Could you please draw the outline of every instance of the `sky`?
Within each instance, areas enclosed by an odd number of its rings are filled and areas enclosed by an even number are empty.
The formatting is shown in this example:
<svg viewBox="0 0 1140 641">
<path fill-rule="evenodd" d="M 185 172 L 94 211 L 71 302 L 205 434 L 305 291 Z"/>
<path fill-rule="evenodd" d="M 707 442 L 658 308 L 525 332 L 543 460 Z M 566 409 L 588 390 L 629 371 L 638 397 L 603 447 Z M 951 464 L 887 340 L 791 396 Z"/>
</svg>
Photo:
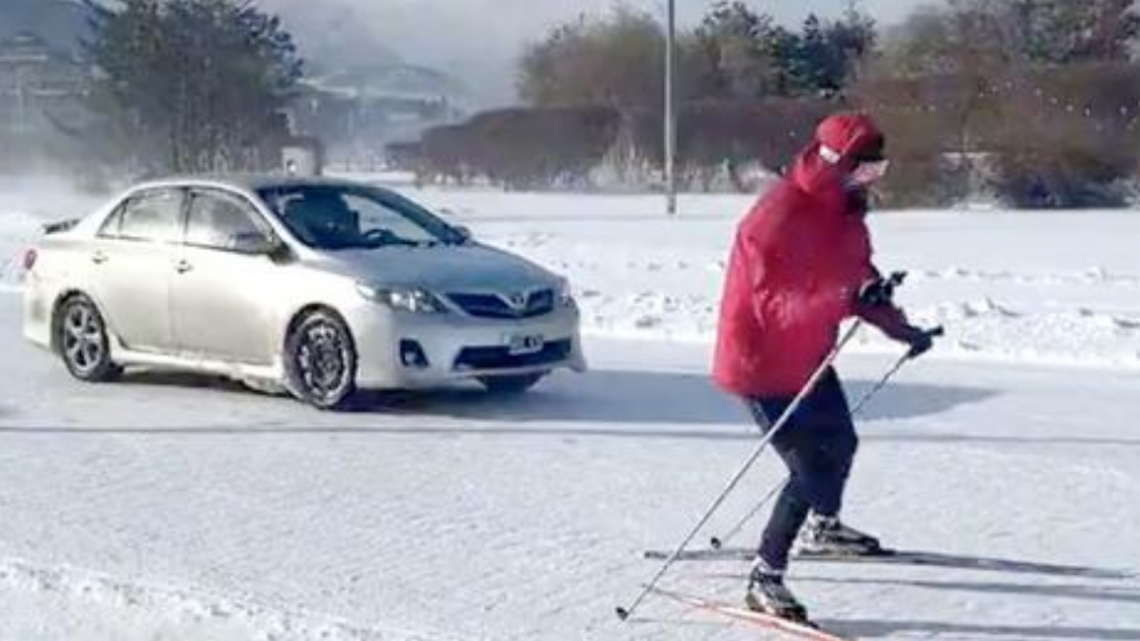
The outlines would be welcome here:
<svg viewBox="0 0 1140 641">
<path fill-rule="evenodd" d="M 525 43 L 539 39 L 549 27 L 584 13 L 600 13 L 615 5 L 615 0 L 324 0 L 319 3 L 308 0 L 260 0 L 263 7 L 280 12 L 306 49 L 323 57 L 330 53 L 378 60 L 395 54 L 405 61 L 433 67 L 456 77 L 468 87 L 475 101 L 482 103 L 504 103 L 513 100 L 514 66 Z M 811 11 L 828 18 L 839 15 L 847 5 L 846 0 L 747 0 L 753 8 L 772 14 L 777 20 L 790 25 L 798 24 Z M 897 23 L 924 0 L 859 0 L 863 9 L 884 25 Z M 712 4 L 714 0 L 676 0 L 680 22 L 694 24 Z M 624 0 L 624 4 L 665 16 L 665 0 Z"/>
</svg>

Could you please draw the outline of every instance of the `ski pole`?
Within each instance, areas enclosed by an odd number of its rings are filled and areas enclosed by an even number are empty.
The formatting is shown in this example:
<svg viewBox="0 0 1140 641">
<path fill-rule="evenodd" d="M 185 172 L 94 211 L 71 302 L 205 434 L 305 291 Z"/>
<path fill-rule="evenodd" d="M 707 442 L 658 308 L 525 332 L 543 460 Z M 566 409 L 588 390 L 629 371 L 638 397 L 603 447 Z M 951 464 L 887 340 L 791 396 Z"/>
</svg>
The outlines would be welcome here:
<svg viewBox="0 0 1140 641">
<path fill-rule="evenodd" d="M 770 500 L 784 489 L 789 482 L 786 477 L 782 482 L 778 484 L 771 490 L 732 528 L 724 535 L 720 537 L 713 536 L 710 540 L 710 547 L 718 550 L 740 533 L 749 522 L 760 513 Z M 888 372 L 878 384 L 862 397 L 851 413 L 853 417 L 857 415 L 864 405 L 884 387 L 886 383 L 901 367 L 908 357 L 904 356 L 893 369 Z"/>
<path fill-rule="evenodd" d="M 914 352 L 909 351 L 901 356 L 894 365 L 878 382 L 871 390 L 867 392 L 851 412 L 853 416 L 857 415 L 871 399 L 879 393 L 901 369 L 906 363 L 915 358 Z M 943 327 L 939 326 L 929 330 L 922 332 L 931 338 L 943 336 L 945 332 Z"/>
<path fill-rule="evenodd" d="M 788 480 L 786 479 L 772 490 L 726 534 L 721 537 L 711 537 L 710 546 L 714 549 L 720 549 L 738 534 L 751 519 L 758 515 L 768 502 L 786 487 Z M 862 397 L 851 411 L 852 418 L 857 416 L 862 410 L 889 382 L 901 369 L 907 362 L 913 359 L 913 354 L 909 351 L 898 359 L 892 368 L 866 393 Z M 942 336 L 945 332 L 941 326 L 925 332 L 932 337 Z"/>
<path fill-rule="evenodd" d="M 753 518 L 766 506 L 769 501 L 787 486 L 788 480 L 784 479 L 781 483 L 774 486 L 773 489 L 758 502 L 755 507 L 742 518 L 728 533 L 721 537 L 711 537 L 710 541 L 710 545 L 714 550 L 718 550 L 722 548 L 724 544 L 733 539 L 744 527 Z"/>
<path fill-rule="evenodd" d="M 732 528 L 724 535 L 720 537 L 713 536 L 710 540 L 710 546 L 714 549 L 718 550 L 740 533 L 749 522 L 760 513 L 770 500 L 784 489 L 790 481 L 786 478 L 771 490 Z M 868 401 L 879 392 L 908 359 L 909 355 L 904 355 L 892 369 L 885 375 L 881 381 L 866 394 L 862 398 L 851 412 L 853 417 L 858 414 Z"/>
<path fill-rule="evenodd" d="M 652 579 L 644 586 L 641 592 L 628 607 L 617 606 L 614 610 L 620 619 L 627 620 L 639 606 L 668 570 L 675 562 L 759 458 L 767 446 L 778 433 L 823 377 L 834 362 L 844 347 L 856 334 L 862 323 L 861 319 L 855 322 L 820 365 L 747 459 L 676 549 L 664 562 Z"/>
</svg>

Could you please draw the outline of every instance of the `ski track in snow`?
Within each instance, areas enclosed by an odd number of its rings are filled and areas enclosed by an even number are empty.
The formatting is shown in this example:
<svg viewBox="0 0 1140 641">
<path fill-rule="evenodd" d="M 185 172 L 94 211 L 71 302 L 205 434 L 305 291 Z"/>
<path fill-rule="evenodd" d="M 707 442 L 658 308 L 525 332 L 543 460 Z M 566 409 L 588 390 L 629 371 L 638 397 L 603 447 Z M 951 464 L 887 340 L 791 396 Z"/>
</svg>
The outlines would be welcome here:
<svg viewBox="0 0 1140 641">
<path fill-rule="evenodd" d="M 764 638 L 754 631 L 651 599 L 633 624 L 620 624 L 611 615 L 656 569 L 639 552 L 673 546 L 749 451 L 756 437 L 742 410 L 708 384 L 707 365 L 728 242 L 750 199 L 730 196 L 683 197 L 680 219 L 666 220 L 659 198 L 433 191 L 408 193 L 450 213 L 488 242 L 522 253 L 572 278 L 582 303 L 592 374 L 557 375 L 525 399 L 497 401 L 463 390 L 403 399 L 361 414 L 332 415 L 200 377 L 144 374 L 107 387 L 71 382 L 56 360 L 24 344 L 19 335 L 19 284 L 23 251 L 44 222 L 69 217 L 95 202 L 57 190 L 33 199 L 0 185 L 0 641 L 257 641 L 648 640 L 740 641 Z M 1133 255 L 1140 214 L 956 214 L 925 212 L 873 218 L 881 268 L 912 271 L 900 295 L 918 322 L 945 323 L 949 334 L 934 356 L 909 367 L 862 416 L 862 449 L 844 517 L 897 546 L 942 552 L 953 567 L 797 564 L 790 581 L 825 625 L 855 638 L 1029 641 L 1140 640 L 1140 547 L 1129 533 L 1140 504 L 1140 444 L 1133 428 L 1140 390 L 1140 260 Z M 736 602 L 744 585 L 745 563 L 684 563 L 670 572 L 666 585 Z M 899 350 L 867 331 L 840 365 L 853 397 L 867 390 Z M 712 523 L 708 533 L 723 532 L 781 475 L 766 457 Z M 755 525 L 736 544 L 753 544 Z"/>
</svg>

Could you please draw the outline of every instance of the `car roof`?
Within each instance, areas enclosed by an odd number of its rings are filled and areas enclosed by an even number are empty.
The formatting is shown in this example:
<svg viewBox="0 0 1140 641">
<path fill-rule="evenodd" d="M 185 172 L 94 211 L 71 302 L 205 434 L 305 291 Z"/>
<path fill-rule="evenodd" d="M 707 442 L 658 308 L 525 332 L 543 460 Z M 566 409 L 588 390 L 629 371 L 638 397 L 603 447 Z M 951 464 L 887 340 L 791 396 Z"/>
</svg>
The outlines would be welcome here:
<svg viewBox="0 0 1140 641">
<path fill-rule="evenodd" d="M 388 191 L 380 187 L 359 181 L 315 176 L 292 176 L 284 174 L 207 174 L 205 175 L 176 175 L 143 181 L 134 185 L 134 189 L 181 187 L 225 187 L 254 192 L 265 189 L 318 186 L 357 187 L 368 187 L 383 191 Z"/>
</svg>

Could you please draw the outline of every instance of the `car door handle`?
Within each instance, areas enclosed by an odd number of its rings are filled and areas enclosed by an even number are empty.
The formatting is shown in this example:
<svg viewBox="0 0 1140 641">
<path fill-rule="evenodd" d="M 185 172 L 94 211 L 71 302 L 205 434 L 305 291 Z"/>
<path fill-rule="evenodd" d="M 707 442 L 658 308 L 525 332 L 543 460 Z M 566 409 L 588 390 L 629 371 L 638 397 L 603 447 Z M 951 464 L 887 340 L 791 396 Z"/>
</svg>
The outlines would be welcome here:
<svg viewBox="0 0 1140 641">
<path fill-rule="evenodd" d="M 188 272 L 192 270 L 193 268 L 192 264 L 186 260 L 181 260 L 175 265 L 175 269 L 179 274 L 183 274 Z"/>
<path fill-rule="evenodd" d="M 104 252 L 100 251 L 96 251 L 91 258 L 92 262 L 98 265 L 100 265 L 108 261 L 108 257 Z"/>
</svg>

